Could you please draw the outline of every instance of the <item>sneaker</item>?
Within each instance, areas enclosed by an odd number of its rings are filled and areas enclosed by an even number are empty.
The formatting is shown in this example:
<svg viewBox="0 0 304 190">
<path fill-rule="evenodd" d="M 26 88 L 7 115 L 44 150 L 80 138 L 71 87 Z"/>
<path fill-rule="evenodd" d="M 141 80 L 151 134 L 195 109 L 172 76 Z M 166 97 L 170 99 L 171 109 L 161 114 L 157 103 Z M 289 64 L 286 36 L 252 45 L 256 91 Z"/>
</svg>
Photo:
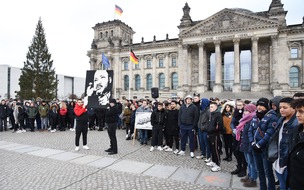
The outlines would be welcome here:
<svg viewBox="0 0 304 190">
<path fill-rule="evenodd" d="M 211 162 L 211 158 L 207 158 L 203 161 L 206 163 L 207 163 Z"/>
<path fill-rule="evenodd" d="M 76 146 L 75 149 L 75 151 L 79 151 L 80 150 L 79 146 Z"/>
<path fill-rule="evenodd" d="M 160 145 L 159 147 L 158 145 L 157 150 L 162 151 L 163 149 Z"/>
<path fill-rule="evenodd" d="M 191 159 L 192 158 L 194 158 L 194 152 L 190 152 Z"/>
<path fill-rule="evenodd" d="M 178 148 L 177 150 L 176 148 L 173 153 L 176 154 L 179 152 Z"/>
<path fill-rule="evenodd" d="M 213 162 L 211 161 L 207 163 L 206 164 L 206 165 L 212 167 L 216 166 L 217 165 Z"/>
<path fill-rule="evenodd" d="M 54 129 L 49 132 L 53 133 L 56 132 L 56 129 Z"/>
<path fill-rule="evenodd" d="M 182 150 L 178 152 L 177 155 L 185 155 L 185 151 L 182 151 Z"/>
<path fill-rule="evenodd" d="M 240 179 L 240 181 L 244 183 L 249 181 L 250 180 L 248 175 L 244 178 Z"/>
<path fill-rule="evenodd" d="M 23 129 L 22 132 L 25 133 L 26 131 L 27 130 Z"/>
<path fill-rule="evenodd" d="M 70 131 L 75 131 L 75 129 L 74 128 L 70 128 Z"/>
<path fill-rule="evenodd" d="M 22 133 L 22 131 L 21 130 L 17 130 L 16 133 Z"/>
<path fill-rule="evenodd" d="M 86 145 L 85 146 L 84 144 L 83 149 L 87 150 L 91 149 Z"/>
<path fill-rule="evenodd" d="M 197 159 L 202 159 L 207 158 L 203 155 L 199 155 L 201 156 L 196 156 Z"/>
<path fill-rule="evenodd" d="M 221 170 L 221 168 L 219 166 L 215 165 L 215 166 L 211 168 L 212 173 L 213 172 L 217 172 Z"/>
<path fill-rule="evenodd" d="M 166 152 L 169 152 L 173 151 L 172 148 L 168 147 L 170 148 L 165 149 Z"/>
<path fill-rule="evenodd" d="M 150 152 L 154 151 L 154 147 L 152 146 L 151 145 Z"/>
<path fill-rule="evenodd" d="M 164 150 L 171 147 L 168 147 L 170 146 L 165 145 L 163 148 Z"/>
</svg>

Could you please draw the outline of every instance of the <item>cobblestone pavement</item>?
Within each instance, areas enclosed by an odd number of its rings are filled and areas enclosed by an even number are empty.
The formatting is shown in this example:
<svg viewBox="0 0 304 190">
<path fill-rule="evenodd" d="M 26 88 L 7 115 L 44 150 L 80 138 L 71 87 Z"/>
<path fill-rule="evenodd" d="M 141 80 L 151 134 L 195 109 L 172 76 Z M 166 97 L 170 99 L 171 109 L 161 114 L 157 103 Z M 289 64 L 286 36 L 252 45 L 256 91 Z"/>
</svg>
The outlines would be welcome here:
<svg viewBox="0 0 304 190">
<path fill-rule="evenodd" d="M 75 132 L 68 131 L 52 133 L 46 131 L 42 132 L 29 132 L 18 134 L 8 131 L 0 133 L 0 167 L 0 190 L 10 189 L 76 189 L 243 189 L 238 177 L 230 175 L 230 171 L 234 170 L 236 165 L 235 161 L 221 163 L 222 170 L 217 173 L 210 172 L 210 168 L 205 165 L 203 161 L 190 157 L 188 149 L 185 156 L 177 156 L 170 152 L 159 151 L 149 152 L 150 145 L 140 145 L 138 141 L 134 142 L 125 140 L 125 130 L 117 130 L 118 148 L 118 154 L 109 156 L 104 150 L 109 147 L 109 142 L 107 131 L 89 131 L 88 136 L 88 145 L 91 150 L 86 150 L 80 149 L 79 153 L 74 151 L 75 146 L 74 144 Z M 82 155 L 85 158 L 92 158 L 92 163 L 80 164 Z M 108 164 L 101 167 L 98 162 L 94 162 L 93 158 L 102 160 Z M 75 156 L 75 159 L 66 159 L 68 156 Z M 23 151 L 30 147 L 32 152 Z M 225 176 L 218 179 L 214 176 Z M 167 172 L 171 170 L 167 176 L 163 171 Z M 198 150 L 194 154 L 199 155 Z M 227 185 L 220 184 L 221 181 Z M 130 164 L 131 168 L 126 167 Z"/>
</svg>

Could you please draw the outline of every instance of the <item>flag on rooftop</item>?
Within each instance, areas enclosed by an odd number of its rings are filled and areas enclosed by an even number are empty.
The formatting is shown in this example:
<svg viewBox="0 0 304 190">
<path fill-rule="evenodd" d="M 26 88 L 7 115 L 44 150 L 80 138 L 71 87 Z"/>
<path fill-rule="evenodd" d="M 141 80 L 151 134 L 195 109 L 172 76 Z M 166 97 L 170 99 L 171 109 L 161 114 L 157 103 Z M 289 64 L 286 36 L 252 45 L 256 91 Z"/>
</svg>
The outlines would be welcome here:
<svg viewBox="0 0 304 190">
<path fill-rule="evenodd" d="M 130 50 L 130 59 L 134 64 L 138 64 L 138 59 L 132 50 Z"/>
<path fill-rule="evenodd" d="M 110 66 L 109 60 L 104 54 L 103 52 L 102 54 L 102 64 L 107 68 L 111 67 Z"/>
<path fill-rule="evenodd" d="M 123 10 L 117 5 L 115 5 L 115 13 L 121 16 L 123 12 Z"/>
</svg>

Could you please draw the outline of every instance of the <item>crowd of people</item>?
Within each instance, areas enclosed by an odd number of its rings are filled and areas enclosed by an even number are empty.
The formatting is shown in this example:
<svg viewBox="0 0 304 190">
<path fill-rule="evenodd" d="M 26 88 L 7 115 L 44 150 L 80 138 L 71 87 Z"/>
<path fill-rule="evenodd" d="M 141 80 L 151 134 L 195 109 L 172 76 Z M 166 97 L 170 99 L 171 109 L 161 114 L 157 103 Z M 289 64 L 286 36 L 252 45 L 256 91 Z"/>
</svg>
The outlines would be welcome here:
<svg viewBox="0 0 304 190">
<path fill-rule="evenodd" d="M 236 169 L 230 173 L 240 177 L 244 187 L 257 187 L 257 178 L 261 189 L 276 189 L 276 183 L 280 189 L 302 189 L 304 185 L 301 175 L 304 171 L 304 93 L 297 93 L 292 97 L 283 97 L 279 96 L 269 99 L 263 97 L 254 102 L 238 99 L 221 101 L 217 98 L 200 98 L 200 94 L 188 95 L 183 99 L 169 99 L 162 102 L 143 99 L 138 100 L 118 99 L 110 99 L 107 108 L 86 108 L 80 98 L 77 102 L 55 101 L 51 102 L 41 101 L 25 101 L 24 103 L 19 100 L 7 101 L 2 99 L 0 107 L 0 132 L 8 129 L 7 121 L 8 117 L 13 132 L 18 133 L 26 132 L 26 130 L 35 131 L 45 131 L 56 132 L 56 130 L 64 131 L 68 129 L 72 131 L 76 130 L 75 145 L 75 151 L 79 151 L 79 139 L 82 134 L 84 149 L 90 149 L 87 145 L 87 136 L 88 130 L 97 130 L 101 131 L 107 128 L 111 146 L 105 151 L 112 155 L 118 152 L 116 133 L 116 129 L 126 129 L 126 141 L 134 138 L 136 114 L 142 112 L 148 112 L 152 114 L 150 119 L 152 130 L 142 129 L 138 130 L 138 140 L 141 145 L 146 145 L 150 141 L 150 151 L 159 151 L 172 152 L 180 157 L 186 155 L 186 145 L 189 144 L 190 157 L 203 160 L 213 173 L 220 171 L 222 162 L 230 162 L 236 158 Z M 222 160 L 221 155 L 226 155 Z"/>
</svg>

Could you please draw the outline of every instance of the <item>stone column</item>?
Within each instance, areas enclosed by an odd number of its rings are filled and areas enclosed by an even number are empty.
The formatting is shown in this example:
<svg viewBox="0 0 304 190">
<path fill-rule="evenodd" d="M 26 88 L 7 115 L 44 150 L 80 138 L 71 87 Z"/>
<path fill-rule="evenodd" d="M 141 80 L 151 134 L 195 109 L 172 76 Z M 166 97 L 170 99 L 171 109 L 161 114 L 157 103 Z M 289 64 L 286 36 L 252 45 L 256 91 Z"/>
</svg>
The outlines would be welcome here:
<svg viewBox="0 0 304 190">
<path fill-rule="evenodd" d="M 239 47 L 240 39 L 233 39 L 234 45 L 234 82 L 232 90 L 232 92 L 239 92 L 241 91 L 240 78 L 240 51 Z"/>
<path fill-rule="evenodd" d="M 188 85 L 187 81 L 188 77 L 187 68 L 188 64 L 188 45 L 181 44 L 178 46 L 179 50 L 178 62 L 177 64 L 179 65 L 178 70 L 178 85 L 179 83 L 178 93 L 177 95 L 182 98 L 185 97 L 186 93 L 188 93 L 188 88 L 187 90 Z"/>
<path fill-rule="evenodd" d="M 165 73 L 164 72 L 165 76 L 165 89 L 167 89 L 171 87 L 170 85 L 170 81 L 171 77 L 169 67 L 170 63 L 169 58 L 169 53 L 164 53 L 164 59 Z"/>
<path fill-rule="evenodd" d="M 279 73 L 277 72 L 276 72 L 278 68 L 278 56 L 279 58 L 278 51 L 278 37 L 276 36 L 271 36 L 271 42 L 272 42 L 270 50 L 271 51 L 270 56 L 270 66 L 271 70 L 269 74 L 270 74 L 270 80 L 271 90 L 279 89 L 280 87 L 280 86 L 277 79 L 278 78 L 277 74 Z"/>
<path fill-rule="evenodd" d="M 129 99 L 132 98 L 133 100 L 133 90 L 135 89 L 134 84 L 133 68 L 133 64 L 134 66 L 133 62 L 129 61 L 129 68 L 128 66 L 129 70 L 129 74 L 130 72 L 129 79 Z"/>
<path fill-rule="evenodd" d="M 205 49 L 205 45 L 203 42 L 198 44 L 199 48 L 199 58 L 198 56 L 199 62 L 199 83 L 197 88 L 197 92 L 200 93 L 204 93 L 207 89 L 207 63 L 206 58 L 207 58 Z"/>
<path fill-rule="evenodd" d="M 159 87 L 157 81 L 158 81 L 157 78 L 158 80 L 157 70 L 156 72 L 157 63 L 156 54 L 152 54 L 152 87 Z"/>
<path fill-rule="evenodd" d="M 221 42 L 219 41 L 214 41 L 215 47 L 216 66 L 215 69 L 216 69 L 215 78 L 215 84 L 213 88 L 213 92 L 215 93 L 219 93 L 223 91 L 222 80 L 222 61 L 221 48 L 220 46 Z"/>
<path fill-rule="evenodd" d="M 252 50 L 251 54 L 252 58 L 251 65 L 252 63 L 252 76 L 251 91 L 260 91 L 258 82 L 259 83 L 258 62 L 258 37 L 252 37 Z"/>
</svg>

